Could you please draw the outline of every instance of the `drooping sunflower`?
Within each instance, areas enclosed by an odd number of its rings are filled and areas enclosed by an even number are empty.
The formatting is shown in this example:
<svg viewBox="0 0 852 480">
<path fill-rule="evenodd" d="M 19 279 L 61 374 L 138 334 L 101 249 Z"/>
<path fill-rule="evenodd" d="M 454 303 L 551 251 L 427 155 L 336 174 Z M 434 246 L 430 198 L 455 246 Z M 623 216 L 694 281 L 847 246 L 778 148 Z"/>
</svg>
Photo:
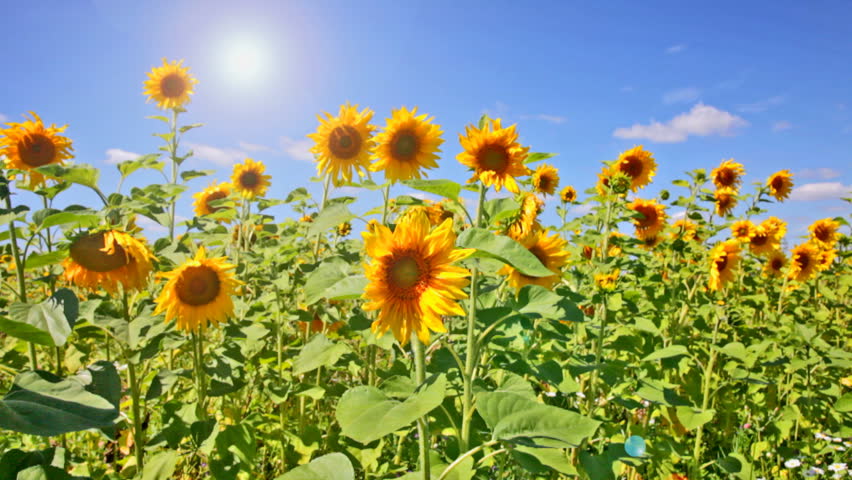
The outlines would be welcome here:
<svg viewBox="0 0 852 480">
<path fill-rule="evenodd" d="M 815 274 L 819 265 L 820 248 L 812 242 L 806 242 L 793 248 L 791 255 L 790 265 L 788 273 L 788 278 L 801 282 L 805 282 Z"/>
<path fill-rule="evenodd" d="M 717 168 L 712 170 L 711 175 L 713 182 L 718 189 L 727 188 L 738 189 L 741 182 L 741 178 L 744 174 L 745 170 L 743 165 L 734 161 L 733 159 L 723 161 Z"/>
<path fill-rule="evenodd" d="M 560 194 L 560 197 L 563 203 L 572 203 L 576 201 L 577 197 L 577 193 L 573 186 L 570 185 L 563 188 Z"/>
<path fill-rule="evenodd" d="M 527 236 L 539 228 L 538 216 L 544 210 L 544 202 L 536 194 L 529 192 L 523 194 L 520 208 L 515 216 L 507 223 L 503 233 L 509 237 L 518 241 Z"/>
<path fill-rule="evenodd" d="M 714 194 L 716 211 L 717 214 L 723 217 L 728 215 L 736 205 L 738 201 L 736 190 L 728 187 L 716 189 Z"/>
<path fill-rule="evenodd" d="M 616 269 L 610 273 L 602 274 L 595 274 L 594 279 L 595 285 L 601 290 L 607 291 L 611 291 L 615 289 L 617 281 L 620 275 L 620 269 Z"/>
<path fill-rule="evenodd" d="M 542 164 L 536 168 L 536 169 L 532 175 L 532 183 L 536 192 L 547 195 L 553 195 L 558 187 L 559 181 L 558 169 L 552 165 L 546 164 Z"/>
<path fill-rule="evenodd" d="M 635 226 L 637 238 L 644 239 L 655 237 L 665 226 L 666 215 L 664 205 L 660 204 L 655 200 L 644 200 L 638 198 L 626 206 L 627 208 L 641 214 L 643 218 L 634 218 L 633 222 Z"/>
<path fill-rule="evenodd" d="M 561 269 L 567 264 L 569 253 L 565 250 L 566 242 L 558 233 L 548 236 L 548 230 L 538 229 L 518 241 L 533 254 L 548 269 L 555 274 L 551 276 L 541 277 L 527 276 L 511 266 L 506 265 L 497 273 L 507 276 L 508 283 L 518 291 L 526 285 L 537 285 L 551 290 L 561 277 Z"/>
<path fill-rule="evenodd" d="M 777 200 L 780 202 L 785 200 L 791 193 L 793 186 L 792 173 L 788 170 L 781 170 L 770 176 L 766 184 L 769 189 L 770 194 Z"/>
<path fill-rule="evenodd" d="M 631 180 L 630 188 L 635 193 L 639 188 L 643 188 L 650 183 L 656 171 L 657 166 L 652 153 L 643 149 L 643 146 L 639 145 L 620 154 L 618 160 L 613 164 L 612 169 L 616 172 L 620 172 L 626 174 Z"/>
<path fill-rule="evenodd" d="M 317 167 L 318 175 L 330 175 L 335 187 L 352 181 L 353 171 L 362 177 L 370 167 L 369 163 L 374 143 L 371 135 L 376 126 L 369 124 L 374 112 L 368 108 L 363 109 L 359 114 L 357 105 L 352 106 L 348 104 L 341 105 L 337 118 L 326 112 L 326 118 L 318 116 L 320 123 L 317 132 L 307 135 L 316 142 L 311 151 L 317 155 Z"/>
<path fill-rule="evenodd" d="M 740 248 L 739 241 L 733 239 L 729 239 L 715 246 L 711 252 L 710 257 L 710 276 L 708 286 L 711 290 L 719 290 L 734 278 L 734 274 L 740 259 Z"/>
<path fill-rule="evenodd" d="M 409 110 L 404 107 L 392 112 L 392 117 L 387 120 L 387 125 L 383 131 L 375 136 L 375 161 L 369 168 L 373 171 L 384 171 L 385 178 L 392 182 L 411 179 L 420 179 L 423 175 L 422 169 L 430 169 L 437 168 L 437 162 L 440 146 L 444 140 L 439 136 L 443 133 L 438 125 L 430 123 L 435 119 L 424 114 L 416 115 L 417 107 Z"/>
<path fill-rule="evenodd" d="M 699 241 L 698 228 L 696 224 L 686 219 L 679 219 L 672 224 L 673 231 L 672 234 L 672 238 L 675 239 L 679 238 L 685 241 Z"/>
<path fill-rule="evenodd" d="M 155 315 L 165 312 L 165 321 L 176 320 L 177 327 L 185 332 L 205 330 L 209 324 L 216 325 L 226 321 L 233 313 L 234 305 L 231 297 L 240 283 L 231 271 L 236 265 L 228 263 L 226 257 L 207 257 L 204 247 L 199 247 L 195 257 L 186 261 L 172 271 L 159 274 L 167 281 L 156 301 Z"/>
<path fill-rule="evenodd" d="M 265 165 L 261 162 L 257 162 L 247 157 L 244 162 L 240 164 L 235 164 L 233 170 L 231 178 L 231 184 L 235 191 L 245 198 L 252 199 L 256 197 L 265 195 L 270 185 L 271 175 L 264 175 L 265 169 Z"/>
<path fill-rule="evenodd" d="M 462 289 L 468 285 L 470 272 L 466 269 L 451 264 L 467 257 L 473 253 L 474 249 L 454 249 L 456 236 L 452 229 L 452 221 L 446 220 L 433 230 L 425 213 L 418 211 L 402 216 L 393 231 L 380 223 L 363 233 L 366 252 L 372 260 L 364 265 L 366 278 L 370 281 L 362 296 L 368 300 L 363 309 L 378 311 L 377 319 L 372 323 L 372 330 L 381 336 L 390 330 L 401 344 L 406 344 L 413 332 L 425 343 L 429 342 L 430 331 L 446 332 L 441 316 L 463 315 L 464 311 L 457 301 L 466 297 Z"/>
<path fill-rule="evenodd" d="M 217 183 L 214 181 L 205 189 L 193 195 L 194 201 L 194 208 L 196 216 L 208 215 L 228 208 L 224 206 L 214 206 L 210 204 L 216 201 L 225 199 L 231 195 L 231 188 L 230 184 L 223 182 Z M 223 218 L 218 220 L 225 223 L 230 223 L 232 219 Z"/>
<path fill-rule="evenodd" d="M 747 220 L 741 220 L 732 224 L 731 228 L 732 236 L 738 240 L 742 242 L 748 242 L 755 233 L 757 228 L 751 221 Z"/>
<path fill-rule="evenodd" d="M 765 275 L 773 277 L 779 277 L 783 275 L 783 270 L 787 264 L 787 258 L 783 251 L 779 250 L 775 250 L 767 256 L 763 271 Z"/>
<path fill-rule="evenodd" d="M 530 170 L 523 164 L 528 154 L 529 147 L 522 147 L 518 141 L 518 135 L 515 125 L 503 128 L 500 119 L 494 119 L 479 128 L 472 126 L 466 127 L 465 136 L 459 135 L 460 141 L 464 151 L 457 155 L 457 161 L 475 171 L 467 183 L 471 183 L 478 179 L 486 186 L 493 186 L 498 193 L 504 186 L 512 193 L 519 193 L 519 186 L 515 178 L 530 175 Z"/>
<path fill-rule="evenodd" d="M 444 201 L 440 201 L 427 205 L 426 212 L 432 226 L 440 225 L 445 220 L 454 218 L 453 212 L 447 209 Z"/>
<path fill-rule="evenodd" d="M 190 102 L 190 96 L 194 93 L 193 89 L 198 80 L 189 74 L 189 67 L 182 67 L 183 60 L 168 63 L 167 59 L 163 58 L 163 65 L 159 67 L 154 67 L 148 75 L 148 79 L 144 82 L 144 89 L 143 94 L 149 96 L 148 101 L 156 101 L 159 108 L 165 110 L 181 107 Z"/>
<path fill-rule="evenodd" d="M 125 232 L 117 230 L 105 230 L 88 232 L 74 239 L 71 244 L 69 256 L 63 262 L 65 280 L 77 286 L 94 291 L 101 287 L 110 294 L 115 294 L 121 285 L 126 291 L 139 290 L 144 288 L 151 270 L 154 257 L 143 239 L 134 237 Z"/>
<path fill-rule="evenodd" d="M 839 223 L 830 218 L 827 218 L 818 220 L 808 227 L 811 233 L 811 237 L 813 242 L 822 249 L 829 249 L 834 247 L 837 242 L 838 238 L 837 232 L 840 226 Z"/>
<path fill-rule="evenodd" d="M 35 112 L 30 112 L 33 119 L 27 119 L 21 123 L 7 123 L 7 128 L 0 129 L 0 157 L 5 157 L 6 168 L 22 170 L 28 172 L 30 186 L 37 186 L 43 184 L 45 177 L 33 169 L 50 164 L 64 164 L 64 160 L 72 158 L 72 143 L 70 139 L 60 135 L 68 126 L 57 127 L 54 123 L 47 128 Z"/>
</svg>

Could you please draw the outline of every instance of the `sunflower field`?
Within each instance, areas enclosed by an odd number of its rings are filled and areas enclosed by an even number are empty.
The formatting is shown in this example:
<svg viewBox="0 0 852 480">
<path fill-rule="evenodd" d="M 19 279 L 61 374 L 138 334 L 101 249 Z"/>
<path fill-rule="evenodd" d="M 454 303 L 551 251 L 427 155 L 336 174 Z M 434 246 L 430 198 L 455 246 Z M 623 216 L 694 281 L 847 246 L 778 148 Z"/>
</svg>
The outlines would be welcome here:
<svg viewBox="0 0 852 480">
<path fill-rule="evenodd" d="M 459 131 L 460 155 L 442 159 L 441 146 L 452 136 L 418 108 L 393 110 L 383 127 L 374 125 L 374 111 L 347 104 L 321 117 L 311 138 L 322 198 L 313 198 L 303 186 L 277 198 L 263 162 L 247 159 L 234 166 L 230 181 L 192 192 L 186 182 L 215 173 L 184 168 L 192 152 L 180 142 L 201 125 L 182 123 L 197 81 L 181 62 L 163 60 L 144 80 L 144 94 L 161 112 L 150 117 L 162 145 L 158 152 L 117 164 L 122 180 L 113 193 L 99 182 L 99 169 L 73 160 L 73 141 L 50 119 L 32 116 L 0 128 L 2 216 L 0 334 L 0 479 L 128 479 L 429 480 L 512 479 L 771 479 L 846 476 L 852 437 L 852 358 L 849 326 L 852 265 L 847 218 L 825 218 L 812 224 L 807 237 L 790 236 L 777 208 L 792 192 L 794 178 L 787 168 L 752 186 L 742 184 L 746 166 L 732 159 L 686 174 L 653 199 L 642 195 L 659 166 L 652 152 L 638 145 L 605 162 L 597 179 L 561 179 L 550 153 L 538 153 L 519 141 L 519 127 L 485 115 Z M 54 208 L 54 201 L 79 189 L 93 190 L 102 203 Z M 455 161 L 470 169 L 470 178 L 440 179 L 430 175 L 440 162 Z M 383 202 L 361 212 L 350 192 L 379 192 Z M 168 229 L 160 239 L 145 240 L 139 221 L 143 217 Z M 162 174 L 162 183 L 138 185 L 130 178 L 141 169 Z M 196 216 L 179 220 L 175 202 L 191 194 Z M 276 218 L 267 212 L 274 206 L 290 208 L 293 218 Z M 24 189 L 42 200 L 35 206 L 16 201 Z M 569 219 L 568 211 L 581 204 L 587 213 Z M 408 194 L 413 190 L 442 200 L 430 201 Z"/>
</svg>

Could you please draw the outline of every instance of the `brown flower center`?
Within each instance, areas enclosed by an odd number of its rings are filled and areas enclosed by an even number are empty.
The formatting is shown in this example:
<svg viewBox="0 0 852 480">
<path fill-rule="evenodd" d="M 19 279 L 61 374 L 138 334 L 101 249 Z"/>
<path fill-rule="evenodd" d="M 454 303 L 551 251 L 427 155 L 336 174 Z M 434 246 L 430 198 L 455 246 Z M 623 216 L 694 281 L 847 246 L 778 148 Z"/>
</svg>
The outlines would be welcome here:
<svg viewBox="0 0 852 480">
<path fill-rule="evenodd" d="M 100 273 L 112 271 L 125 266 L 132 260 L 121 246 L 116 243 L 112 245 L 113 253 L 104 252 L 105 244 L 105 232 L 100 232 L 77 239 L 70 247 L 70 253 L 71 257 L 75 262 L 88 270 Z"/>
<path fill-rule="evenodd" d="M 336 157 L 344 159 L 349 159 L 354 157 L 360 152 L 362 141 L 360 134 L 354 127 L 347 125 L 336 127 L 331 133 L 329 137 L 329 148 L 332 154 Z"/>
<path fill-rule="evenodd" d="M 782 258 L 776 258 L 771 261 L 771 267 L 773 270 L 780 271 L 783 267 L 784 263 Z"/>
<path fill-rule="evenodd" d="M 552 179 L 546 174 L 544 174 L 539 177 L 539 190 L 545 192 L 552 190 Z"/>
<path fill-rule="evenodd" d="M 56 155 L 56 148 L 52 140 L 46 135 L 40 133 L 36 133 L 25 136 L 17 145 L 19 157 L 23 163 L 33 168 L 53 163 Z"/>
<path fill-rule="evenodd" d="M 728 260 L 727 254 L 724 254 L 723 256 L 715 261 L 716 269 L 719 273 L 724 272 L 727 266 Z"/>
<path fill-rule="evenodd" d="M 404 252 L 391 258 L 386 271 L 386 281 L 388 285 L 398 297 L 406 300 L 418 298 L 424 289 L 428 284 L 429 266 L 421 256 L 411 252 Z"/>
<path fill-rule="evenodd" d="M 768 234 L 762 233 L 756 233 L 751 239 L 751 245 L 758 247 L 762 247 L 768 242 L 769 238 Z"/>
<path fill-rule="evenodd" d="M 182 96 L 185 92 L 187 88 L 186 82 L 182 76 L 176 73 L 172 73 L 162 78 L 160 85 L 160 89 L 163 95 L 168 98 L 177 98 Z"/>
<path fill-rule="evenodd" d="M 738 177 L 737 173 L 731 168 L 726 167 L 717 172 L 716 176 L 717 184 L 724 187 L 729 187 L 733 185 L 736 181 Z"/>
<path fill-rule="evenodd" d="M 194 306 L 205 305 L 212 302 L 219 294 L 221 286 L 218 273 L 208 266 L 204 265 L 187 267 L 181 274 L 176 283 L 176 293 L 182 303 Z"/>
<path fill-rule="evenodd" d="M 636 156 L 630 155 L 623 159 L 619 166 L 620 171 L 628 175 L 633 179 L 640 177 L 643 172 L 644 168 L 642 160 Z"/>
<path fill-rule="evenodd" d="M 419 145 L 417 136 L 411 130 L 404 130 L 397 133 L 396 134 L 391 142 L 393 155 L 395 158 L 407 161 L 413 159 L 417 154 Z"/>
<path fill-rule="evenodd" d="M 782 190 L 785 186 L 786 182 L 784 177 L 780 176 L 774 176 L 771 182 L 771 188 L 776 191 L 778 191 Z"/>
<path fill-rule="evenodd" d="M 509 161 L 508 153 L 504 147 L 497 145 L 489 145 L 480 151 L 479 158 L 480 167 L 484 170 L 488 170 L 501 173 L 505 170 L 508 165 Z"/>
<path fill-rule="evenodd" d="M 824 226 L 826 225 L 818 224 L 814 230 L 814 236 L 819 240 L 823 242 L 827 242 L 830 240 L 833 230 L 829 227 Z"/>
<path fill-rule="evenodd" d="M 206 205 L 208 209 L 211 213 L 221 210 L 225 208 L 224 206 L 211 206 L 211 203 L 222 199 L 227 197 L 226 193 L 221 191 L 217 191 L 208 195 L 206 199 Z"/>
<path fill-rule="evenodd" d="M 546 262 L 548 257 L 546 252 L 542 250 L 540 246 L 537 244 L 529 248 L 530 253 L 536 256 L 536 258 L 543 264 L 541 265 L 547 266 Z"/>
<path fill-rule="evenodd" d="M 245 171 L 239 177 L 241 186 L 247 189 L 252 189 L 258 186 L 260 182 L 260 176 L 256 172 L 252 171 Z"/>
<path fill-rule="evenodd" d="M 641 228 L 648 228 L 656 224 L 658 219 L 657 212 L 655 208 L 649 207 L 640 207 L 635 210 L 642 214 L 644 218 L 638 219 L 638 226 Z"/>
</svg>

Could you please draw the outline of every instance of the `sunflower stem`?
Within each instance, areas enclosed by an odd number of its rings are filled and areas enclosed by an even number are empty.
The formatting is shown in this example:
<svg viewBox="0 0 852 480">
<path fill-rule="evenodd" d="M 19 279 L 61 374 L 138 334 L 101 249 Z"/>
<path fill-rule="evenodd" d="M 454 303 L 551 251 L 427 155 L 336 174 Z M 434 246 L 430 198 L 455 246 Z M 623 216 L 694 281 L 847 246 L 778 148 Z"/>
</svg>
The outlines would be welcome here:
<svg viewBox="0 0 852 480">
<path fill-rule="evenodd" d="M 23 260 L 17 242 L 17 234 L 14 220 L 9 220 L 10 244 L 16 268 L 16 275 L 18 283 L 18 292 L 21 303 L 27 303 L 27 294 Z M 8 189 L 8 181 L 5 177 L 1 179 L 3 184 L 0 189 L 5 190 L 5 203 L 7 211 L 12 212 L 13 208 L 11 200 L 11 193 Z M 29 342 L 29 354 L 32 371 L 38 369 L 36 348 L 34 343 Z"/>
<path fill-rule="evenodd" d="M 331 185 L 331 174 L 326 174 L 324 183 L 323 188 L 323 192 L 322 199 L 320 207 L 319 212 L 322 212 L 326 206 Z M 321 241 L 323 234 L 318 232 L 317 236 L 314 251 L 314 256 L 318 258 L 320 247 Z"/>
<path fill-rule="evenodd" d="M 589 386 L 590 390 L 589 394 L 586 399 L 587 407 L 587 412 L 591 414 L 596 399 L 598 394 L 597 387 L 598 374 L 601 364 L 607 319 L 606 296 L 604 295 L 600 306 L 595 313 L 599 317 L 600 329 L 596 340 L 595 351 L 595 368 L 592 372 Z M 607 259 L 609 243 L 609 237 L 611 229 L 611 222 L 613 201 L 610 196 L 607 200 L 607 205 L 604 223 L 602 230 L 603 236 L 601 248 L 601 258 L 604 263 Z"/>
<path fill-rule="evenodd" d="M 389 205 L 390 183 L 382 190 L 384 202 L 383 205 L 382 221 L 382 225 L 387 226 L 387 219 L 389 211 Z"/>
<path fill-rule="evenodd" d="M 710 357 L 704 371 L 702 395 L 702 413 L 708 409 L 710 400 L 713 381 L 713 371 L 717 357 L 717 352 L 716 345 L 718 337 L 718 333 L 721 322 L 721 315 L 717 314 L 710 347 Z M 690 478 L 697 480 L 701 480 L 702 476 L 702 466 L 700 461 L 704 428 L 703 424 L 697 429 L 693 451 L 693 472 Z"/>
<path fill-rule="evenodd" d="M 198 401 L 199 403 L 198 408 L 202 420 L 207 420 L 206 395 L 206 383 L 204 367 L 203 350 L 203 341 L 200 332 L 193 331 L 191 335 L 191 339 L 193 346 L 193 353 L 196 366 L 195 370 L 196 376 Z"/>
<path fill-rule="evenodd" d="M 171 162 L 171 183 L 175 185 L 177 184 L 178 171 L 179 169 L 177 158 L 178 139 L 177 134 L 177 127 L 178 113 L 177 109 L 172 109 L 172 117 L 170 123 L 170 128 L 171 138 L 168 145 Z M 170 200 L 169 211 L 169 238 L 174 241 L 175 231 L 176 199 L 174 197 Z"/>
<path fill-rule="evenodd" d="M 419 460 L 421 473 L 423 480 L 428 480 L 431 478 L 429 457 L 430 437 L 428 418 L 428 414 L 417 420 L 417 427 L 419 438 Z M 414 359 L 415 377 L 418 388 L 425 383 L 425 357 L 424 346 L 420 341 L 416 333 L 412 333 L 411 338 L 411 346 Z"/>
<path fill-rule="evenodd" d="M 137 472 L 142 475 L 144 468 L 144 452 L 143 448 L 144 444 L 140 404 L 140 389 L 135 365 L 129 349 L 125 349 L 124 354 L 128 372 L 130 385 L 130 391 L 132 402 L 132 410 L 134 427 L 133 432 L 134 448 L 137 466 Z M 132 321 L 127 292 L 125 291 L 122 296 L 124 318 L 128 324 Z"/>
</svg>

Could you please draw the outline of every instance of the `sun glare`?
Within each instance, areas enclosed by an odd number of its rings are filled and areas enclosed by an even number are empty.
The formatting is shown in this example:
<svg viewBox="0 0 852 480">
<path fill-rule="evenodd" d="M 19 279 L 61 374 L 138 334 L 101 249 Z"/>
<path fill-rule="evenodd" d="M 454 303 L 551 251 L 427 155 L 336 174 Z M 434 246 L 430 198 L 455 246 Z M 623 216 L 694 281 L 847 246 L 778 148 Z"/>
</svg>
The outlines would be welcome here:
<svg viewBox="0 0 852 480">
<path fill-rule="evenodd" d="M 258 81 L 262 75 L 263 67 L 263 49 L 254 39 L 242 38 L 238 38 L 229 42 L 225 49 L 224 64 L 228 79 L 234 82 L 241 83 L 254 83 Z"/>
</svg>

